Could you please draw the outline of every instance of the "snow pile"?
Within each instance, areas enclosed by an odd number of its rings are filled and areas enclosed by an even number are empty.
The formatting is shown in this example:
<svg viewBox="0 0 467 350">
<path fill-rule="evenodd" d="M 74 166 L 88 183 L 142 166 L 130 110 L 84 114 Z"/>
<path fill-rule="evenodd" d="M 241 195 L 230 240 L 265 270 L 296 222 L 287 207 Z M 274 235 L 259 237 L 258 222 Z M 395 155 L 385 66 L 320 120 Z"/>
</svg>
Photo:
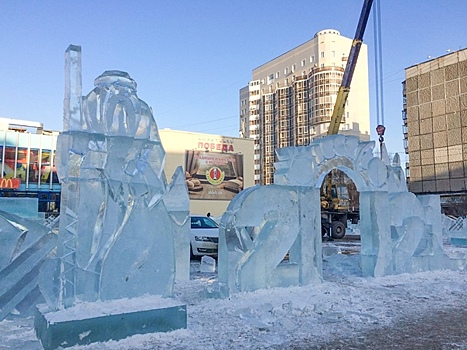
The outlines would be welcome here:
<svg viewBox="0 0 467 350">
<path fill-rule="evenodd" d="M 69 348 L 77 349 L 240 349 L 283 348 L 302 341 L 308 341 L 312 344 L 321 343 L 337 337 L 350 337 L 358 331 L 396 324 L 399 318 L 408 315 L 422 315 L 431 310 L 460 308 L 467 309 L 467 272 L 440 271 L 373 278 L 327 274 L 327 280 L 319 285 L 302 287 L 280 288 L 235 294 L 228 299 L 206 299 L 204 295 L 207 287 L 217 280 L 216 273 L 199 273 L 200 262 L 192 262 L 192 277 L 191 281 L 177 282 L 174 289 L 175 297 L 187 305 L 188 329 L 165 333 L 138 335 L 121 340 Z M 35 339 L 31 319 L 4 320 L 0 325 L 0 344 L 15 349 L 41 349 L 40 343 Z"/>
</svg>

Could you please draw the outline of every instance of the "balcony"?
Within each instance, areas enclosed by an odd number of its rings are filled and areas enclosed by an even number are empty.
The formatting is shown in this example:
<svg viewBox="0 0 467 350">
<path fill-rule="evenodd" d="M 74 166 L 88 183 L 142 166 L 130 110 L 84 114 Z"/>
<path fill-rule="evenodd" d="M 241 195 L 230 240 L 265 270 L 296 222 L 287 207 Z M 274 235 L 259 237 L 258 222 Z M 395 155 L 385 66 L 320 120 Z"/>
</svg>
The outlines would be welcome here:
<svg viewBox="0 0 467 350">
<path fill-rule="evenodd" d="M 402 119 L 406 124 L 407 121 L 407 112 L 405 108 L 401 113 Z"/>
</svg>

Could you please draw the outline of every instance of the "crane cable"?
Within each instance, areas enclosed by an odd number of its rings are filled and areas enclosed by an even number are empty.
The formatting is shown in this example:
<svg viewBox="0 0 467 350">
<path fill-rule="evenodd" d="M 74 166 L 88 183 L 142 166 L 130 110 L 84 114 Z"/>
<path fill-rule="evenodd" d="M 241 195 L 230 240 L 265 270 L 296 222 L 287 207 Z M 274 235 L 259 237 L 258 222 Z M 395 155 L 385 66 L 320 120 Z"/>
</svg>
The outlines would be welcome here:
<svg viewBox="0 0 467 350">
<path fill-rule="evenodd" d="M 383 84 L 383 77 L 382 54 L 381 22 L 380 0 L 375 0 L 373 9 L 374 27 L 375 54 L 375 65 L 376 87 L 376 103 L 377 125 L 384 125 L 384 117 Z"/>
</svg>

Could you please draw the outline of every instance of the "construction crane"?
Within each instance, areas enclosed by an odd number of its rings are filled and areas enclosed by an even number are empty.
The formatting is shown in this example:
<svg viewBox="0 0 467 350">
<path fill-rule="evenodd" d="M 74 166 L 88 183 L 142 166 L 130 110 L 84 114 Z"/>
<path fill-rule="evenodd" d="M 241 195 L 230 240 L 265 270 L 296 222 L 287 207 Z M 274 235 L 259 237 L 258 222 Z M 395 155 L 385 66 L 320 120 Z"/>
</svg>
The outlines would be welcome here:
<svg viewBox="0 0 467 350">
<path fill-rule="evenodd" d="M 333 135 L 338 133 L 340 125 L 344 112 L 346 102 L 350 91 L 350 87 L 356 65 L 360 50 L 363 41 L 363 37 L 373 2 L 373 0 L 365 0 L 363 5 L 355 35 L 348 58 L 341 85 L 339 89 L 328 129 L 328 135 Z"/>
<path fill-rule="evenodd" d="M 359 221 L 359 209 L 354 207 L 354 203 L 347 184 L 343 183 L 337 184 L 333 183 L 333 175 L 331 171 L 325 178 L 321 190 L 320 198 L 321 200 L 321 220 L 323 236 L 327 236 L 334 238 L 339 239 L 344 237 L 347 225 L 347 220 L 351 220 L 353 224 Z M 350 90 L 350 86 L 362 43 L 364 33 L 372 6 L 374 0 L 365 0 L 362 9 L 356 31 L 348 58 L 342 81 L 337 96 L 327 135 L 338 134 L 346 103 Z"/>
</svg>

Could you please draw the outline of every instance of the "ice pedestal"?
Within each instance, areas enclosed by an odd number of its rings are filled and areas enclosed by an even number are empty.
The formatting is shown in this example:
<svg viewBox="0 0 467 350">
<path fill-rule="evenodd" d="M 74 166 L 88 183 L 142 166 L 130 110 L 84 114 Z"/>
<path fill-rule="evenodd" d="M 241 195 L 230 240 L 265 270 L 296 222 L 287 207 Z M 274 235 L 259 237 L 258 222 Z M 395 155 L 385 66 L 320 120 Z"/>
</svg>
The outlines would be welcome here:
<svg viewBox="0 0 467 350">
<path fill-rule="evenodd" d="M 142 297 L 133 299 L 127 299 L 102 303 L 97 302 L 91 303 L 82 303 L 74 307 L 58 311 L 51 310 L 46 304 L 38 305 L 34 322 L 36 333 L 45 350 L 55 349 L 121 339 L 137 334 L 171 331 L 187 327 L 186 306 L 173 301 L 157 297 Z"/>
</svg>

